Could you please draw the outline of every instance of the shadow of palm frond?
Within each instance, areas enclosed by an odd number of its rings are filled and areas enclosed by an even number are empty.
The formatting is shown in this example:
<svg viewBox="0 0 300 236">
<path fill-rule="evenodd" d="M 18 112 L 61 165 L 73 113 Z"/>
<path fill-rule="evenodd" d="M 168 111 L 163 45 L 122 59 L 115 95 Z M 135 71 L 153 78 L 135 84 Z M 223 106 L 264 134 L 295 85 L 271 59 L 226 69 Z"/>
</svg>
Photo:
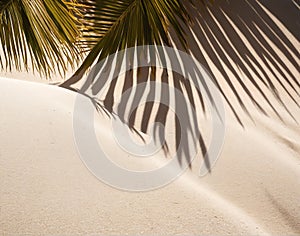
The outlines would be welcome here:
<svg viewBox="0 0 300 236">
<path fill-rule="evenodd" d="M 243 122 L 238 111 L 238 105 L 251 119 L 252 115 L 245 101 L 247 98 L 264 116 L 272 112 L 284 123 L 284 120 L 270 96 L 273 96 L 276 100 L 297 123 L 297 120 L 282 97 L 288 97 L 299 109 L 299 51 L 295 45 L 299 40 L 298 22 L 290 19 L 299 19 L 296 3 L 291 1 L 259 1 L 251 0 L 229 1 L 217 0 L 213 5 L 205 6 L 200 0 L 191 4 L 188 0 L 185 4 L 193 21 L 189 28 L 183 25 L 186 34 L 190 52 L 208 71 L 212 76 L 214 82 L 226 101 L 238 122 L 243 126 Z M 152 66 L 138 68 L 127 71 L 121 80 L 121 63 L 113 63 L 112 57 L 93 72 L 99 74 L 96 81 L 91 80 L 86 82 L 83 88 L 92 85 L 93 96 L 100 92 L 104 94 L 101 103 L 107 112 L 115 114 L 132 129 L 148 133 L 150 125 L 156 133 L 160 132 L 160 124 L 165 128 L 169 121 L 168 117 L 172 117 L 175 132 L 173 141 L 167 140 L 157 140 L 157 142 L 162 143 L 166 154 L 170 153 L 170 147 L 175 148 L 179 162 L 185 161 L 191 164 L 191 156 L 190 143 L 195 143 L 197 148 L 200 148 L 207 169 L 211 171 L 211 164 L 207 155 L 207 141 L 201 130 L 200 117 L 195 113 L 188 117 L 183 125 L 175 114 L 179 112 L 189 115 L 188 108 L 190 104 L 193 109 L 205 114 L 207 110 L 205 100 L 201 91 L 197 90 L 191 81 L 185 79 L 188 73 L 196 74 L 195 65 L 181 63 L 181 74 L 163 68 L 158 74 L 158 69 Z M 178 63 L 182 60 L 174 55 L 161 54 L 160 60 L 164 61 L 172 57 L 171 63 Z M 147 85 L 151 82 L 157 81 L 168 86 L 168 89 L 159 89 Z M 177 96 L 172 96 L 173 90 L 177 90 L 184 94 L 185 99 L 183 104 Z M 173 35 L 173 46 L 179 49 L 183 49 L 178 39 Z M 120 58 L 130 64 L 134 60 L 132 56 L 124 55 Z M 115 113 L 113 108 L 117 101 L 117 97 L 122 98 L 119 102 L 123 104 Z M 156 106 L 154 101 L 157 93 L 165 103 L 161 103 Z M 175 103 L 174 116 L 172 116 L 168 103 Z M 148 102 L 144 104 L 139 103 L 144 95 Z M 131 89 L 137 85 L 142 85 L 135 89 Z M 283 14 L 282 9 L 289 13 Z M 151 60 L 157 60 L 153 55 Z M 127 110 L 133 111 L 128 115 Z M 109 76 L 115 79 L 108 80 Z M 142 109 L 137 108 L 143 104 Z M 131 90 L 130 94 L 125 92 Z"/>
<path fill-rule="evenodd" d="M 181 58 L 175 58 L 176 54 L 169 55 L 164 52 L 157 53 L 151 50 L 147 53 L 147 46 L 141 57 L 149 56 L 152 65 L 135 68 L 137 69 L 130 68 L 134 60 L 130 52 L 137 53 L 136 50 L 121 52 L 96 65 L 92 70 L 80 91 L 83 94 L 90 89 L 91 95 L 87 95 L 93 102 L 96 108 L 100 111 L 104 110 L 106 114 L 117 115 L 123 123 L 126 123 L 132 131 L 148 133 L 152 130 L 152 136 L 155 142 L 163 147 L 165 154 L 169 156 L 168 140 L 165 140 L 165 128 L 168 122 L 168 116 L 170 112 L 170 103 L 173 103 L 174 122 L 170 122 L 175 126 L 170 129 L 175 130 L 174 135 L 175 142 L 174 143 L 176 155 L 181 165 L 183 160 L 191 167 L 191 157 L 195 155 L 196 150 L 189 146 L 190 140 L 199 140 L 200 147 L 202 151 L 203 157 L 206 153 L 206 146 L 199 127 L 196 114 L 187 110 L 190 102 L 192 109 L 196 110 L 195 101 L 196 98 L 201 98 L 200 104 L 204 110 L 204 102 L 200 91 L 196 92 L 200 95 L 195 97 L 193 94 L 191 83 L 183 77 L 184 72 L 177 63 L 176 68 L 180 68 L 177 72 L 167 70 L 166 66 L 168 58 L 172 57 L 171 67 L 175 68 L 174 62 L 179 62 Z M 199 74 L 196 65 L 189 64 L 190 73 L 195 75 Z M 157 59 L 162 60 L 162 66 L 158 68 L 153 65 Z M 124 71 L 121 63 L 125 63 L 128 70 Z M 207 94 L 211 93 L 204 84 Z M 210 165 L 207 160 L 207 169 L 210 169 Z M 144 105 L 144 109 L 140 109 L 140 105 Z M 160 82 L 153 85 L 151 82 Z M 210 94 L 209 99 L 214 100 Z M 192 118 L 187 115 L 192 113 Z M 178 90 L 177 94 L 172 90 Z M 147 98 L 142 100 L 143 95 Z M 145 100 L 145 104 L 140 103 Z M 160 69 L 160 73 L 156 72 Z"/>
</svg>

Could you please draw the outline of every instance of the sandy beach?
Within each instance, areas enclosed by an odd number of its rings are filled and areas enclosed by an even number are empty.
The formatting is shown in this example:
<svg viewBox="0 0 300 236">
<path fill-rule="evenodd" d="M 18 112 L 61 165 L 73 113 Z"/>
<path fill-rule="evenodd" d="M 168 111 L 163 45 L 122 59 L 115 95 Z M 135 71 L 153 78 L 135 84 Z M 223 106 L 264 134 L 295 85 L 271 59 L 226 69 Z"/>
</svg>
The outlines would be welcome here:
<svg viewBox="0 0 300 236">
<path fill-rule="evenodd" d="M 198 174 L 200 158 L 195 160 L 191 170 L 187 170 L 177 179 L 164 187 L 145 192 L 135 192 L 121 191 L 100 181 L 90 172 L 81 159 L 74 137 L 73 119 L 76 96 L 83 96 L 52 84 L 62 79 L 58 76 L 53 77 L 53 81 L 47 81 L 36 74 L 17 72 L 0 72 L 0 235 L 190 235 L 300 235 L 300 116 L 299 61 L 299 8 L 294 1 L 271 1 L 251 1 L 254 11 L 261 14 L 260 20 L 244 7 L 247 1 L 233 2 L 216 1 L 216 7 L 207 11 L 191 31 L 190 40 L 191 45 L 197 44 L 199 48 L 193 51 L 197 60 L 215 76 L 243 123 L 243 127 L 237 120 L 229 105 L 225 101 L 226 129 L 224 143 L 218 160 L 210 173 L 200 178 Z M 134 160 L 130 154 L 120 148 L 116 142 L 109 126 L 110 120 L 106 115 L 100 114 L 94 119 L 99 142 L 121 163 L 139 167 L 139 162 Z M 263 92 L 268 97 L 268 101 L 263 100 L 262 93 L 256 90 L 251 78 L 261 85 L 261 78 L 273 82 L 285 107 L 280 102 L 267 87 L 261 86 Z M 237 81 L 237 77 L 242 78 L 245 85 L 266 111 L 267 115 L 262 114 Z M 226 80 L 225 74 L 232 80 L 251 116 L 242 109 Z M 146 165 L 147 169 L 166 160 L 161 150 Z M 231 27 L 218 24 L 226 18 Z M 240 18 L 233 18 L 231 13 L 238 10 Z M 201 20 L 205 21 L 212 29 L 208 29 Z M 218 25 L 220 32 L 213 28 L 213 24 Z M 84 122 L 84 114 L 78 118 Z M 291 87 L 287 81 L 291 81 Z"/>
</svg>

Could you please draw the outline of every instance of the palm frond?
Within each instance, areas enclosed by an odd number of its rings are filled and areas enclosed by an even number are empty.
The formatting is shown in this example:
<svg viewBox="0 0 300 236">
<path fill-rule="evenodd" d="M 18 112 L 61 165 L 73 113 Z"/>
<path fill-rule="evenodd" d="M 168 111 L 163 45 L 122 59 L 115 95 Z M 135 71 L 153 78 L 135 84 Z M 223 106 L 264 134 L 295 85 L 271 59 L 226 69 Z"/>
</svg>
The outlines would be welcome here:
<svg viewBox="0 0 300 236">
<path fill-rule="evenodd" d="M 24 69 L 28 70 L 29 66 L 48 77 L 57 70 L 60 74 L 64 73 L 67 69 L 68 64 L 72 67 L 80 60 L 80 54 L 78 48 L 73 46 L 79 36 L 81 36 L 77 26 L 78 22 L 74 15 L 75 8 L 71 6 L 76 3 L 72 1 L 56 0 L 37 0 L 33 1 L 27 0 L 6 0 L 0 2 L 0 45 L 1 43 L 0 53 L 1 67 L 10 70 L 14 68 L 18 70 Z"/>
<path fill-rule="evenodd" d="M 81 21 L 83 25 L 83 39 L 80 46 L 87 49 L 91 49 L 88 55 L 80 67 L 74 75 L 77 79 L 72 82 L 78 81 L 84 73 L 95 61 L 99 61 L 120 50 L 137 45 L 171 45 L 169 33 L 170 27 L 172 27 L 184 48 L 188 48 L 183 29 L 181 23 L 186 24 L 189 20 L 188 14 L 185 8 L 179 0 L 166 0 L 162 1 L 158 0 L 123 0 L 119 1 L 109 0 L 90 0 L 86 1 L 81 1 L 83 17 Z"/>
</svg>

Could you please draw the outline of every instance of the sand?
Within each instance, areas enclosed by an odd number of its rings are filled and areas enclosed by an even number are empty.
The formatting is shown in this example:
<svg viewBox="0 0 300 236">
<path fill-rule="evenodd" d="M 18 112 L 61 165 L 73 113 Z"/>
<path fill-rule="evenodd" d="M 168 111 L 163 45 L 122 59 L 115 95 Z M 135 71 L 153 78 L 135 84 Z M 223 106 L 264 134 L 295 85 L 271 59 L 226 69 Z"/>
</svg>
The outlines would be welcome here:
<svg viewBox="0 0 300 236">
<path fill-rule="evenodd" d="M 285 42 L 283 50 L 273 37 L 266 35 L 267 29 L 257 26 L 261 31 L 265 30 L 264 40 L 275 42 L 271 50 L 267 48 L 262 39 L 258 39 L 266 50 L 279 66 L 273 68 L 273 75 L 259 51 L 241 29 L 236 31 L 245 44 L 262 66 L 260 73 L 266 72 L 274 83 L 294 119 L 287 112 L 265 87 L 261 86 L 282 118 L 281 121 L 263 101 L 263 106 L 268 112 L 268 117 L 259 112 L 243 92 L 239 92 L 252 116 L 252 121 L 238 105 L 230 89 L 223 83 L 225 93 L 236 108 L 243 122 L 244 128 L 238 123 L 228 105 L 226 105 L 226 134 L 220 156 L 211 173 L 203 177 L 198 176 L 199 159 L 194 163 L 195 167 L 185 173 L 169 185 L 152 191 L 134 193 L 113 188 L 98 180 L 86 167 L 80 158 L 74 138 L 73 122 L 74 106 L 77 94 L 71 91 L 51 85 L 47 81 L 36 78 L 33 83 L 33 74 L 0 72 L 0 87 L 0 235 L 72 235 L 76 234 L 129 235 L 143 234 L 148 235 L 160 234 L 229 235 L 300 235 L 300 229 L 300 109 L 276 81 L 276 75 L 284 81 L 284 75 L 291 81 L 293 75 L 299 82 L 299 68 L 295 67 L 294 59 L 299 65 L 299 56 L 292 48 L 299 49 L 298 36 L 292 25 L 294 6 L 291 0 L 286 6 L 282 1 L 266 2 L 261 0 L 261 7 L 267 16 L 271 17 L 282 33 L 281 40 Z M 127 161 L 132 157 L 119 148 L 111 134 L 110 119 L 104 115 L 99 115 L 95 121 L 99 139 L 107 150 Z M 226 59 L 218 57 L 230 79 L 239 76 L 244 79 L 246 85 L 250 87 L 249 76 L 259 81 L 252 67 L 248 67 L 248 75 L 241 69 L 241 65 L 247 65 L 241 47 L 235 45 L 241 61 L 232 63 L 233 70 L 226 63 Z M 206 46 L 200 45 L 205 60 L 199 62 L 209 66 L 222 85 L 224 73 Z M 163 152 L 159 152 L 146 165 L 164 160 Z M 288 85 L 285 86 L 299 104 L 300 98 Z M 231 5 L 244 11 L 246 16 L 247 11 L 242 7 L 245 1 Z M 217 5 L 226 12 L 226 4 L 217 1 Z M 282 8 L 283 4 L 287 13 L 280 15 L 277 8 Z M 224 53 L 230 62 L 234 61 L 234 56 Z M 129 161 L 135 167 L 141 164 L 134 161 Z M 251 89 L 258 99 L 260 94 Z M 291 45 L 284 41 L 284 37 L 288 38 Z M 298 92 L 300 88 L 292 82 Z M 287 68 L 280 64 L 281 59 Z M 219 50 L 217 56 L 223 53 Z M 255 68 L 259 65 L 253 62 Z"/>
</svg>

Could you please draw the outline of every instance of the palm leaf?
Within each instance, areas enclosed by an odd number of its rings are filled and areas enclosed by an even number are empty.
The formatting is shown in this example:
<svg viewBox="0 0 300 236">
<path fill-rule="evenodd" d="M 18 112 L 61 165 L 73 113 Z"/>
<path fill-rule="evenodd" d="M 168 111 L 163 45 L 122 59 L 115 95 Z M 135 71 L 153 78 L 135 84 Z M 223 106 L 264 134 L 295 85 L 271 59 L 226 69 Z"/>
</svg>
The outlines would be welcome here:
<svg viewBox="0 0 300 236">
<path fill-rule="evenodd" d="M 185 8 L 179 0 L 166 0 L 162 1 L 158 0 L 124 0 L 120 1 L 108 0 L 89 0 L 87 1 L 82 1 L 82 6 L 81 11 L 84 17 L 81 20 L 83 26 L 82 30 L 83 34 L 83 39 L 80 46 L 90 51 L 87 57 L 71 79 L 67 81 L 62 85 L 67 87 L 81 79 L 86 70 L 96 61 L 100 61 L 110 55 L 120 50 L 137 45 L 171 45 L 169 33 L 170 28 L 173 28 L 184 49 L 188 48 L 183 29 L 181 23 L 186 24 L 189 20 L 188 14 Z"/>
<path fill-rule="evenodd" d="M 73 46 L 80 34 L 78 27 L 78 22 L 74 15 L 74 11 L 78 12 L 74 6 L 75 3 L 71 1 L 67 2 L 63 0 L 37 0 L 33 1 L 27 0 L 5 0 L 0 2 L 0 40 L 1 46 L 0 53 L 1 67 L 7 69 L 12 70 L 14 66 L 18 70 L 24 68 L 28 70 L 30 66 L 35 70 L 49 77 L 51 73 L 58 71 L 62 74 L 66 71 L 69 64 L 72 67 L 80 60 L 80 54 L 78 48 Z"/>
</svg>

